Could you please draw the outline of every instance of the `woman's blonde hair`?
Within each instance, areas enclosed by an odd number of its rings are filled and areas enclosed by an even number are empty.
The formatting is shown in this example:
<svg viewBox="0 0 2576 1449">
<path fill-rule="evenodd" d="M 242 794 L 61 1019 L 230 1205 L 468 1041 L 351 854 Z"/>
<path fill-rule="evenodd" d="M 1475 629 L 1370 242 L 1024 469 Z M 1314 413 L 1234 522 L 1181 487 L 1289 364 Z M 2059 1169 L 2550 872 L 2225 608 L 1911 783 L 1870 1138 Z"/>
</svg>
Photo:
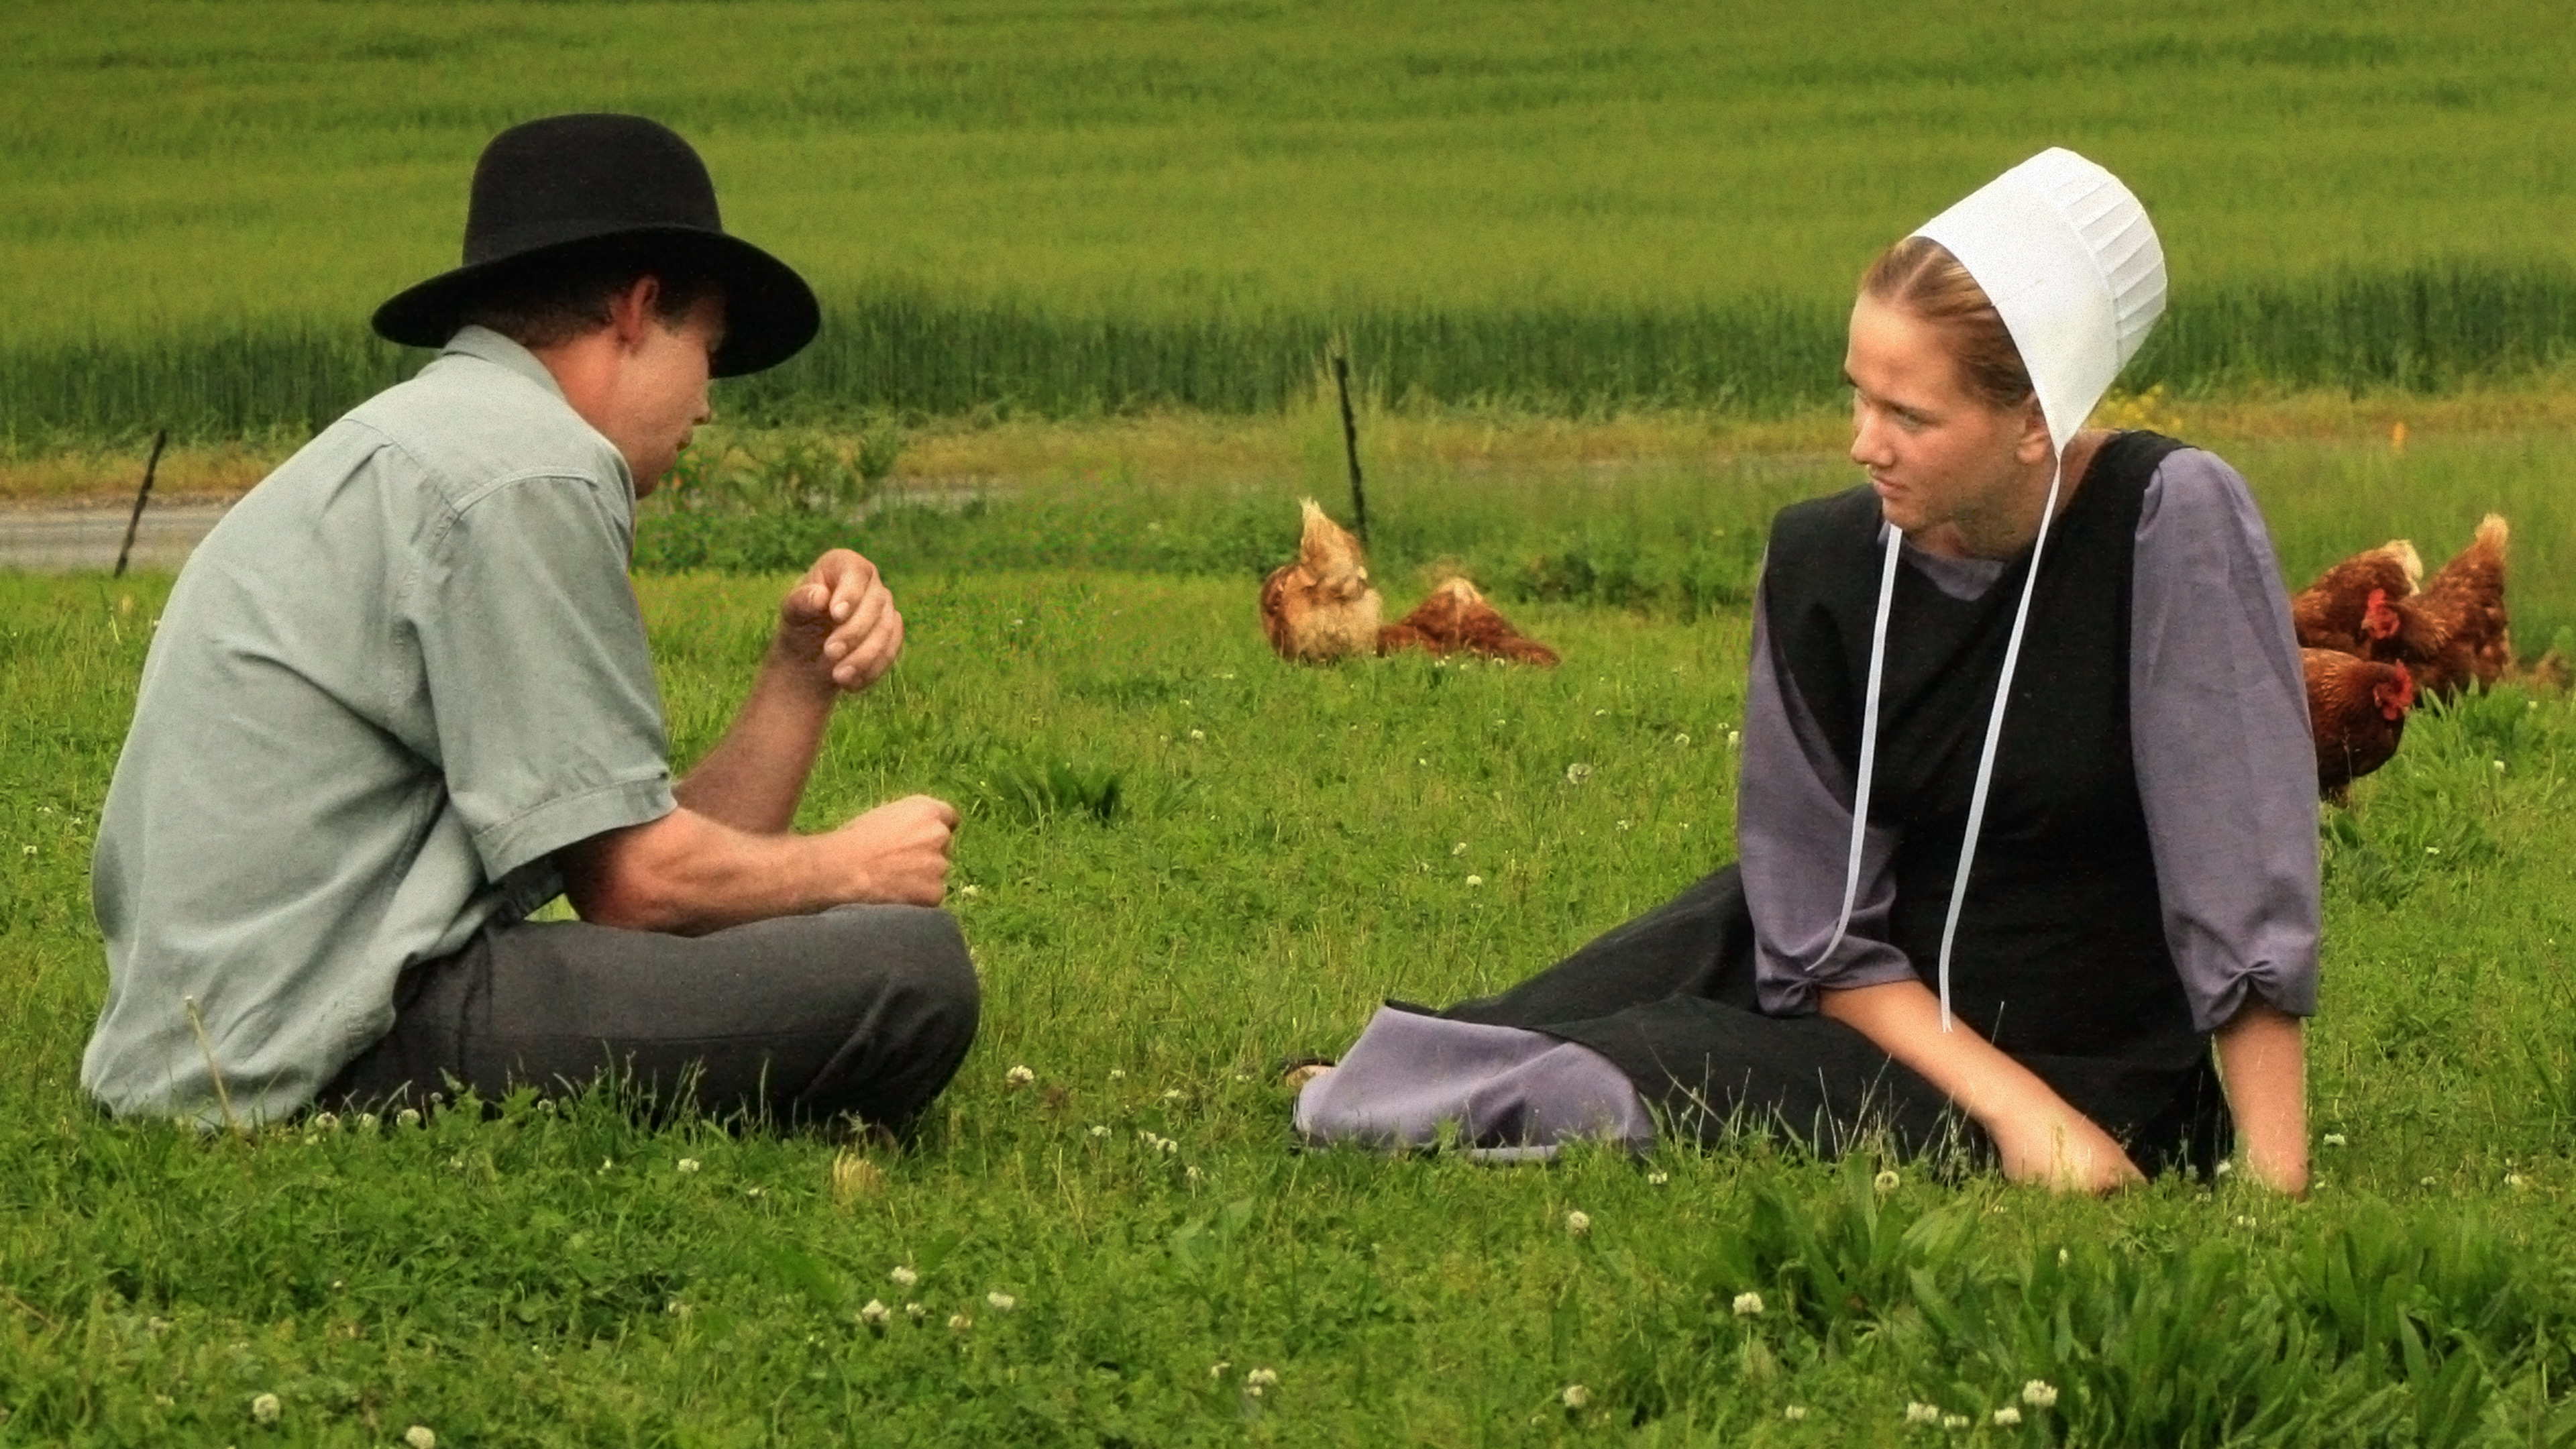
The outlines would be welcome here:
<svg viewBox="0 0 2576 1449">
<path fill-rule="evenodd" d="M 1880 254 L 1861 278 L 1861 295 L 1902 311 L 1927 324 L 1943 335 L 1969 392 L 1993 408 L 2018 408 L 2033 396 L 2034 388 L 2018 349 L 1996 308 L 1975 279 L 1948 249 L 1926 237 L 1915 234 L 1895 243 Z"/>
</svg>

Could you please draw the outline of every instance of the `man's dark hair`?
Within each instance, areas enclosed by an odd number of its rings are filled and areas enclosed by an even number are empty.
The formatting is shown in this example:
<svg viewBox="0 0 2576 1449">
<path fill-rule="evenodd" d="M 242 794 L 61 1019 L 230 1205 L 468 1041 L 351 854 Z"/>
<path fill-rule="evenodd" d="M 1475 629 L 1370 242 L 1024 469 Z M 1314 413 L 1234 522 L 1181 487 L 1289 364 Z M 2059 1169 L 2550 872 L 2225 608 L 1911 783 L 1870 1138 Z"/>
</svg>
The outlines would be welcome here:
<svg viewBox="0 0 2576 1449">
<path fill-rule="evenodd" d="M 723 290 L 715 276 L 702 268 L 656 256 L 641 248 L 622 247 L 586 251 L 562 258 L 537 258 L 490 281 L 463 307 L 459 323 L 484 326 L 533 351 L 557 346 L 610 325 L 612 300 L 646 275 L 658 278 L 661 286 L 653 312 L 663 325 L 678 328 L 700 300 Z"/>
</svg>

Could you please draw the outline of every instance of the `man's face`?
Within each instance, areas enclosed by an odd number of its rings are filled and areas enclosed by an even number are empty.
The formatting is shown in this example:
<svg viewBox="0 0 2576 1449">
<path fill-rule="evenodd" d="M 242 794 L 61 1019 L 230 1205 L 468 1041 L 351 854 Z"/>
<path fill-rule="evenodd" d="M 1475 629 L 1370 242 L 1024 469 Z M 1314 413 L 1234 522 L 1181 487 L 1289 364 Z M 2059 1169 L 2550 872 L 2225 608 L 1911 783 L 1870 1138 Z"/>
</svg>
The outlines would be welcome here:
<svg viewBox="0 0 2576 1449">
<path fill-rule="evenodd" d="M 619 432 L 612 436 L 633 470 L 637 498 L 648 496 L 675 465 L 696 426 L 711 417 L 708 395 L 711 362 L 724 336 L 724 303 L 720 296 L 701 297 L 676 328 L 653 318 L 624 360 Z"/>
</svg>

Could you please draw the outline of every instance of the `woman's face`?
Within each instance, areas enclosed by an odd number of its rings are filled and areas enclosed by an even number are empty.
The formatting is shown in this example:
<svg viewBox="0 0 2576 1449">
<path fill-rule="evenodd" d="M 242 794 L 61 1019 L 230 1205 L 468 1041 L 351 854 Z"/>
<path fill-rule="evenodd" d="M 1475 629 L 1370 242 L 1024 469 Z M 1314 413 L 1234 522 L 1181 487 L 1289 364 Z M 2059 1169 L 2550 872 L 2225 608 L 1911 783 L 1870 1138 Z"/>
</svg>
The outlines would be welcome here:
<svg viewBox="0 0 2576 1449">
<path fill-rule="evenodd" d="M 1844 370 L 1853 388 L 1854 437 L 1849 456 L 1866 470 L 1888 522 L 1929 551 L 1990 556 L 2010 554 L 2034 532 L 2044 503 L 2052 445 L 2035 401 L 1999 409 L 1970 392 L 1939 331 L 1909 313 L 1865 295 L 1855 303 Z"/>
</svg>

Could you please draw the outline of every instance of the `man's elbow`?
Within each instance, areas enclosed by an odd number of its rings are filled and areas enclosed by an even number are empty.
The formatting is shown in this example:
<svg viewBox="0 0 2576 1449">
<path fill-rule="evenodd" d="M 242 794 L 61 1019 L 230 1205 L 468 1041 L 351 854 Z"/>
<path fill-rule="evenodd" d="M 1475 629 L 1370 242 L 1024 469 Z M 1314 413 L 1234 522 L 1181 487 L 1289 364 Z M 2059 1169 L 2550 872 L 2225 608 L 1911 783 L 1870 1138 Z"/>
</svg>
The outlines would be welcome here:
<svg viewBox="0 0 2576 1449">
<path fill-rule="evenodd" d="M 605 833 L 569 847 L 558 857 L 568 900 L 583 921 L 613 928 L 686 935 L 700 934 L 720 924 L 706 919 L 702 891 L 688 865 L 688 852 L 670 837 L 685 830 L 687 822 L 676 813 L 655 822 Z"/>
</svg>

